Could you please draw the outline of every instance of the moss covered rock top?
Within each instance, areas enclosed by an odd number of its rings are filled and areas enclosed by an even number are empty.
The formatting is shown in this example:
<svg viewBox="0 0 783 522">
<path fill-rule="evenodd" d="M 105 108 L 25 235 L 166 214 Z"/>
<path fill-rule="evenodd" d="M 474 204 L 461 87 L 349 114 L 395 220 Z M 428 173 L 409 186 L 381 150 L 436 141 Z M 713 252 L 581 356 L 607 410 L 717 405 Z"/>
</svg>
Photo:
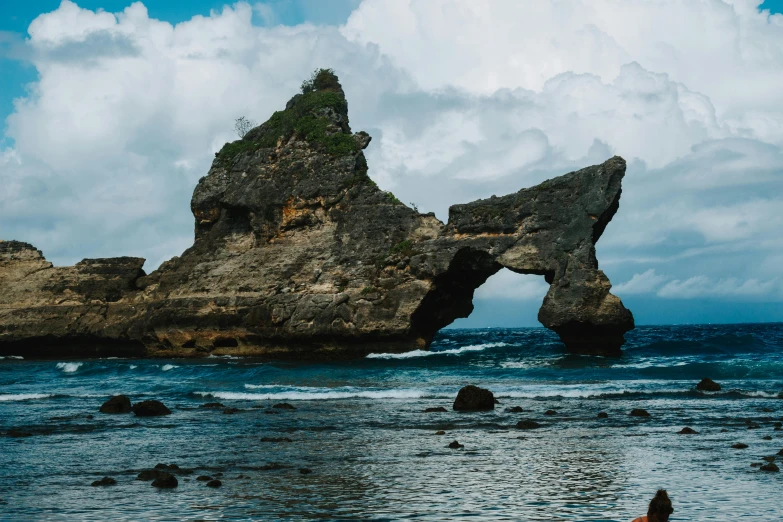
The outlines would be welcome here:
<svg viewBox="0 0 783 522">
<path fill-rule="evenodd" d="M 284 110 L 275 112 L 266 122 L 247 133 L 242 139 L 226 144 L 216 155 L 214 166 L 227 168 L 241 153 L 254 152 L 262 148 L 274 148 L 295 136 L 298 140 L 306 141 L 312 146 L 335 156 L 354 154 L 361 150 L 357 140 L 352 137 L 348 116 L 348 106 L 344 92 L 336 75 L 329 69 L 320 69 L 314 73 L 312 78 L 302 84 L 302 93 L 295 95 L 286 105 Z"/>
</svg>

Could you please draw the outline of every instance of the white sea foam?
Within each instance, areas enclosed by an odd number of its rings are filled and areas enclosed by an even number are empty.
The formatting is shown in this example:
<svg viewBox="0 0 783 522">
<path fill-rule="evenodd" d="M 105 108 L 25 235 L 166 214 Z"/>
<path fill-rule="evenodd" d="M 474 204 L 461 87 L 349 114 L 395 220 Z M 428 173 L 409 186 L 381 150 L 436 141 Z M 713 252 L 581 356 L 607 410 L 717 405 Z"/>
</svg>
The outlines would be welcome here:
<svg viewBox="0 0 783 522">
<path fill-rule="evenodd" d="M 276 388 L 281 391 L 261 393 L 221 392 L 217 391 L 205 392 L 195 392 L 197 395 L 225 400 L 317 400 L 358 398 L 381 399 L 416 399 L 432 395 L 423 389 L 367 389 L 350 387 L 332 388 L 298 387 L 278 387 L 268 386 L 268 388 Z M 255 385 L 244 385 L 250 387 Z"/>
<path fill-rule="evenodd" d="M 129 364 L 129 369 L 136 369 L 137 367 L 137 365 L 135 365 L 131 364 L 130 366 Z"/>
<path fill-rule="evenodd" d="M 7 359 L 23 360 L 24 358 L 21 356 L 0 356 L 0 360 L 8 358 Z"/>
<path fill-rule="evenodd" d="M 17 401 L 32 400 L 49 398 L 55 396 L 51 394 L 41 394 L 29 393 L 27 394 L 0 394 L 0 402 L 13 401 Z"/>
<path fill-rule="evenodd" d="M 162 372 L 163 371 L 165 372 L 180 367 L 175 365 L 170 364 L 167 364 L 161 367 Z"/>
<path fill-rule="evenodd" d="M 471 345 L 458 348 L 437 351 L 417 350 L 401 353 L 372 353 L 366 356 L 367 358 L 386 359 L 402 359 L 422 357 L 437 355 L 456 355 L 468 352 L 482 351 L 488 348 L 507 346 L 508 344 L 504 342 L 496 342 L 492 343 L 487 343 L 476 345 Z"/>
<path fill-rule="evenodd" d="M 56 367 L 61 370 L 65 373 L 73 373 L 77 371 L 84 363 L 78 362 L 73 362 L 67 363 L 61 362 L 57 363 Z"/>
</svg>

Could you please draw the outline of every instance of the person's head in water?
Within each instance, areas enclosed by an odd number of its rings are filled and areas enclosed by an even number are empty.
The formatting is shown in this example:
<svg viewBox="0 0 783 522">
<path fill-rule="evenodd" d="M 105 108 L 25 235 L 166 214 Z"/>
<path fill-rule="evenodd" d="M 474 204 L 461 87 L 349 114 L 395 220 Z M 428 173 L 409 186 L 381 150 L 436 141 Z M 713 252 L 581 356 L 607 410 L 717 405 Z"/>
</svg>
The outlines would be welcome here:
<svg viewBox="0 0 783 522">
<path fill-rule="evenodd" d="M 666 490 L 661 489 L 657 491 L 656 495 L 650 502 L 647 513 L 648 522 L 668 522 L 670 516 L 673 512 L 672 504 L 669 498 Z"/>
</svg>

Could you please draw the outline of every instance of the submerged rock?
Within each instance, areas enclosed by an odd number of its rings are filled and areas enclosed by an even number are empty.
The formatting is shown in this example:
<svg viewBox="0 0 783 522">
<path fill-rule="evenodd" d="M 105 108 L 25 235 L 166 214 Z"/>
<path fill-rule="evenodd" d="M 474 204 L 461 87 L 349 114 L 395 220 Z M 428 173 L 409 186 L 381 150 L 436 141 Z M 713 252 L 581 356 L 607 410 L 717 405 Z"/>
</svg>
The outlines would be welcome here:
<svg viewBox="0 0 783 522">
<path fill-rule="evenodd" d="M 204 475 L 201 475 L 195 478 L 198 481 L 204 482 L 208 482 L 213 480 L 213 477 Z"/>
<path fill-rule="evenodd" d="M 107 414 L 123 414 L 131 412 L 131 402 L 128 396 L 122 395 L 112 396 L 112 397 L 101 405 L 99 412 Z"/>
<path fill-rule="evenodd" d="M 116 484 L 116 480 L 110 477 L 103 477 L 102 479 L 94 481 L 91 484 L 92 487 L 97 487 L 114 485 Z"/>
<path fill-rule="evenodd" d="M 300 470 L 299 468 L 299 473 L 304 475 L 309 474 L 311 474 L 313 471 L 311 469 L 307 468 L 301 468 Z"/>
<path fill-rule="evenodd" d="M 506 195 L 450 206 L 448 223 L 410 208 L 372 182 L 363 150 L 371 143 L 367 132 L 352 133 L 344 91 L 333 74 L 327 83 L 292 97 L 283 109 L 239 140 L 224 145 L 194 191 L 190 206 L 195 222 L 194 245 L 147 276 L 141 258 L 86 259 L 71 267 L 55 267 L 32 245 L 15 241 L 0 242 L 0 307 L 8 311 L 0 319 L 0 352 L 30 356 L 66 353 L 201 357 L 210 353 L 320 359 L 363 356 L 372 351 L 398 352 L 428 348 L 437 330 L 472 312 L 474 290 L 504 267 L 518 273 L 542 275 L 550 286 L 537 317 L 546 327 L 556 332 L 570 353 L 620 355 L 625 333 L 634 327 L 633 315 L 611 291 L 610 281 L 598 267 L 595 245 L 618 209 L 626 163 L 620 156 Z M 215 278 L 214 266 L 232 266 Z"/>
<path fill-rule="evenodd" d="M 208 403 L 200 404 L 199 408 L 212 409 L 217 409 L 226 408 L 224 407 L 226 406 L 221 403 L 217 402 L 212 402 Z"/>
<path fill-rule="evenodd" d="M 154 487 L 164 489 L 170 489 L 178 487 L 178 482 L 177 478 L 173 475 L 167 472 L 161 472 L 153 481 L 151 485 Z"/>
<path fill-rule="evenodd" d="M 274 405 L 271 407 L 278 409 L 295 410 L 296 408 L 292 405 L 288 403 L 279 403 Z"/>
<path fill-rule="evenodd" d="M 597 418 L 601 419 L 606 418 L 608 418 L 608 413 L 604 412 L 600 412 L 597 414 Z"/>
<path fill-rule="evenodd" d="M 553 416 L 553 415 L 557 415 L 557 411 L 555 410 L 551 410 L 551 409 L 544 412 L 544 415 Z"/>
<path fill-rule="evenodd" d="M 156 400 L 147 400 L 134 404 L 132 408 L 133 413 L 137 416 L 144 417 L 169 415 L 173 412 L 161 402 Z"/>
<path fill-rule="evenodd" d="M 696 434 L 700 433 L 696 431 L 689 427 L 685 427 L 679 431 L 678 434 L 688 435 L 692 434 Z"/>
<path fill-rule="evenodd" d="M 639 417 L 650 417 L 650 416 L 649 412 L 643 409 L 635 408 L 629 413 L 630 416 Z"/>
<path fill-rule="evenodd" d="M 446 408 L 442 407 L 429 407 L 425 409 L 422 411 L 426 413 L 441 412 L 445 412 L 449 411 Z"/>
<path fill-rule="evenodd" d="M 523 408 L 519 406 L 516 406 L 508 408 L 507 407 L 506 411 L 512 413 L 519 413 L 524 412 Z"/>
<path fill-rule="evenodd" d="M 495 405 L 494 400 L 494 396 L 491 391 L 472 385 L 468 385 L 459 390 L 458 394 L 453 404 L 453 409 L 457 411 L 482 411 L 493 410 Z"/>
<path fill-rule="evenodd" d="M 779 468 L 774 462 L 770 462 L 764 465 L 763 465 L 758 468 L 762 471 L 769 472 L 779 472 Z"/>
<path fill-rule="evenodd" d="M 285 437 L 261 437 L 260 442 L 276 443 L 285 442 L 289 442 L 287 443 L 293 442 L 291 438 Z"/>
<path fill-rule="evenodd" d="M 232 414 L 237 413 L 241 411 L 239 408 L 233 407 L 228 407 L 230 408 L 226 408 L 221 412 L 224 414 Z"/>
<path fill-rule="evenodd" d="M 449 443 L 447 447 L 451 449 L 459 449 L 464 447 L 464 445 L 459 443 L 458 441 L 454 440 L 453 442 Z"/>
<path fill-rule="evenodd" d="M 521 420 L 516 424 L 516 428 L 521 429 L 527 430 L 540 428 L 542 425 L 536 421 L 530 420 Z"/>
<path fill-rule="evenodd" d="M 444 435 L 447 433 L 443 430 L 439 430 L 435 432 L 435 435 Z M 782 449 L 781 451 L 783 451 Z"/>
<path fill-rule="evenodd" d="M 696 390 L 703 391 L 716 392 L 721 390 L 721 386 L 714 381 L 708 378 L 703 378 L 696 386 Z"/>
<path fill-rule="evenodd" d="M 744 449 L 748 448 L 748 445 L 744 443 L 736 443 L 731 446 L 734 449 Z"/>
<path fill-rule="evenodd" d="M 206 484 L 207 487 L 216 488 L 223 486 L 221 481 L 217 479 L 214 479 L 209 481 Z"/>
</svg>

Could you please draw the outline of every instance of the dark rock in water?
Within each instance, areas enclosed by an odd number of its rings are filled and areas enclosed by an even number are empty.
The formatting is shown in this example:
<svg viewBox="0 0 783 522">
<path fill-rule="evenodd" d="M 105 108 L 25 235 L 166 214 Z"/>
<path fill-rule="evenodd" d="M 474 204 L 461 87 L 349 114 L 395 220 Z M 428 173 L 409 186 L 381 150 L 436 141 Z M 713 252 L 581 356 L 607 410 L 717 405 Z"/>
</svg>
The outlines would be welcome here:
<svg viewBox="0 0 783 522">
<path fill-rule="evenodd" d="M 776 457 L 774 456 L 766 456 L 762 457 L 762 459 L 767 462 L 774 462 L 776 459 Z"/>
<path fill-rule="evenodd" d="M 216 402 L 211 402 L 209 403 L 202 404 L 198 407 L 200 408 L 213 409 L 218 409 L 225 408 L 225 407 L 222 403 Z"/>
<path fill-rule="evenodd" d="M 270 410 L 266 410 L 265 409 L 264 414 L 280 414 L 280 412 L 278 411 Z"/>
<path fill-rule="evenodd" d="M 767 436 L 762 437 L 763 440 L 772 440 L 772 436 L 767 435 Z"/>
<path fill-rule="evenodd" d="M 313 471 L 311 469 L 307 468 L 301 468 L 300 470 L 299 468 L 299 473 L 304 475 L 309 474 L 311 474 Z"/>
<path fill-rule="evenodd" d="M 783 449 L 781 449 L 777 454 L 777 455 L 782 456 L 783 456 Z"/>
<path fill-rule="evenodd" d="M 242 411 L 238 408 L 234 407 L 229 407 L 231 408 L 227 408 L 222 411 L 223 414 L 232 414 Z"/>
<path fill-rule="evenodd" d="M 748 445 L 744 443 L 736 443 L 731 446 L 734 449 L 744 449 L 748 448 Z"/>
<path fill-rule="evenodd" d="M 273 462 L 259 467 L 258 469 L 262 471 L 278 470 L 287 468 L 286 467 L 286 466 L 282 464 Z M 214 476 L 218 476 L 217 474 Z"/>
<path fill-rule="evenodd" d="M 442 407 L 430 407 L 423 410 L 426 413 L 441 412 L 445 412 L 449 411 L 446 408 Z"/>
<path fill-rule="evenodd" d="M 445 435 L 446 433 L 446 432 L 442 430 L 439 430 L 435 432 L 435 435 Z M 782 449 L 781 451 L 783 451 Z"/>
<path fill-rule="evenodd" d="M 520 413 L 524 411 L 522 407 L 518 406 L 514 406 L 514 407 L 507 408 L 506 411 L 512 413 Z"/>
<path fill-rule="evenodd" d="M 453 405 L 453 409 L 457 411 L 485 411 L 494 409 L 494 396 L 491 391 L 473 385 L 469 385 L 460 389 Z"/>
<path fill-rule="evenodd" d="M 516 424 L 516 428 L 521 429 L 527 430 L 540 428 L 542 425 L 536 421 L 530 420 L 521 420 Z"/>
<path fill-rule="evenodd" d="M 776 428 L 779 428 L 783 427 L 783 422 L 777 421 L 779 422 L 776 422 L 772 425 Z"/>
<path fill-rule="evenodd" d="M 168 415 L 172 413 L 162 402 L 155 400 L 147 400 L 134 404 L 132 408 L 133 413 L 137 416 L 143 417 Z"/>
<path fill-rule="evenodd" d="M 214 479 L 209 481 L 206 484 L 207 487 L 216 488 L 223 486 L 221 481 L 217 479 Z"/>
<path fill-rule="evenodd" d="M 597 418 L 608 418 L 608 413 L 604 412 L 600 412 L 597 414 Z"/>
<path fill-rule="evenodd" d="M 721 390 L 721 386 L 714 381 L 708 378 L 704 378 L 696 385 L 695 389 L 701 391 L 716 392 Z"/>
<path fill-rule="evenodd" d="M 160 469 L 151 469 L 149 470 L 143 470 L 137 475 L 136 480 L 147 481 L 153 480 L 158 478 L 169 473 Z"/>
<path fill-rule="evenodd" d="M 548 415 L 550 416 L 557 415 L 557 411 L 551 409 L 544 412 L 544 415 Z"/>
<path fill-rule="evenodd" d="M 278 409 L 295 410 L 296 408 L 292 405 L 288 403 L 279 403 L 274 405 L 271 407 Z"/>
<path fill-rule="evenodd" d="M 759 424 L 755 423 L 748 423 L 747 428 L 748 429 L 760 429 L 761 427 Z"/>
<path fill-rule="evenodd" d="M 70 267 L 55 267 L 32 245 L 14 241 L 0 242 L 4 313 L 0 320 L 0 351 L 29 356 L 69 351 L 105 355 L 109 352 L 148 356 L 202 356 L 207 353 L 319 359 L 365 356 L 369 350 L 396 352 L 427 348 L 438 330 L 472 311 L 474 290 L 504 267 L 518 273 L 541 274 L 550 286 L 537 318 L 557 334 L 570 353 L 620 355 L 625 333 L 634 327 L 633 316 L 610 291 L 610 281 L 598 266 L 595 245 L 618 209 L 626 163 L 620 156 L 513 193 L 450 207 L 448 223 L 408 207 L 372 182 L 363 149 L 371 143 L 369 134 L 350 130 L 346 95 L 335 76 L 328 87 L 296 95 L 266 122 L 221 149 L 194 191 L 190 206 L 195 222 L 194 245 L 147 276 L 141 258 L 86 259 Z M 217 277 L 205 267 L 226 265 L 230 259 L 232 269 Z M 69 306 L 40 306 L 68 296 Z"/>
<path fill-rule="evenodd" d="M 725 433 L 729 431 L 728 430 L 724 428 L 720 430 L 721 433 Z"/>
<path fill-rule="evenodd" d="M 116 484 L 116 480 L 110 477 L 103 477 L 102 479 L 91 482 L 91 486 L 95 487 L 106 486 L 114 485 Z"/>
<path fill-rule="evenodd" d="M 464 447 L 464 445 L 459 443 L 458 441 L 454 440 L 453 442 L 449 443 L 447 447 L 451 449 L 459 449 Z"/>
<path fill-rule="evenodd" d="M 263 437 L 259 440 L 262 442 L 278 443 L 281 442 L 293 442 L 291 438 L 285 437 Z"/>
<path fill-rule="evenodd" d="M 762 462 L 755 462 L 750 464 L 750 467 L 760 467 L 764 465 L 764 463 Z"/>
<path fill-rule="evenodd" d="M 632 410 L 629 415 L 631 416 L 638 417 L 648 417 L 651 415 L 646 410 L 642 409 L 632 409 Z"/>
<path fill-rule="evenodd" d="M 213 480 L 213 479 L 211 476 L 201 475 L 197 477 L 196 478 L 197 481 L 206 482 Z"/>
<path fill-rule="evenodd" d="M 494 403 L 497 404 L 501 404 L 499 400 L 496 398 L 494 398 Z"/>
<path fill-rule="evenodd" d="M 167 472 L 160 472 L 157 478 L 154 479 L 151 485 L 156 488 L 167 489 L 175 488 L 178 486 L 178 482 L 177 478 L 173 475 Z"/>
<path fill-rule="evenodd" d="M 760 467 L 760 471 L 771 472 L 779 472 L 779 468 L 774 462 L 770 462 Z"/>
<path fill-rule="evenodd" d="M 6 436 L 15 438 L 30 437 L 32 436 L 32 433 L 31 433 L 16 429 L 11 429 L 6 432 Z"/>
<path fill-rule="evenodd" d="M 700 433 L 696 431 L 689 427 L 684 427 L 683 429 L 678 432 L 678 434 L 683 434 L 687 435 L 692 434 L 696 434 Z"/>
<path fill-rule="evenodd" d="M 132 408 L 130 398 L 124 395 L 111 396 L 112 397 L 101 405 L 99 412 L 107 414 L 121 414 L 130 413 Z"/>
<path fill-rule="evenodd" d="M 169 464 L 159 463 L 155 465 L 154 469 L 158 470 L 179 471 L 180 467 L 176 464 Z"/>
</svg>

